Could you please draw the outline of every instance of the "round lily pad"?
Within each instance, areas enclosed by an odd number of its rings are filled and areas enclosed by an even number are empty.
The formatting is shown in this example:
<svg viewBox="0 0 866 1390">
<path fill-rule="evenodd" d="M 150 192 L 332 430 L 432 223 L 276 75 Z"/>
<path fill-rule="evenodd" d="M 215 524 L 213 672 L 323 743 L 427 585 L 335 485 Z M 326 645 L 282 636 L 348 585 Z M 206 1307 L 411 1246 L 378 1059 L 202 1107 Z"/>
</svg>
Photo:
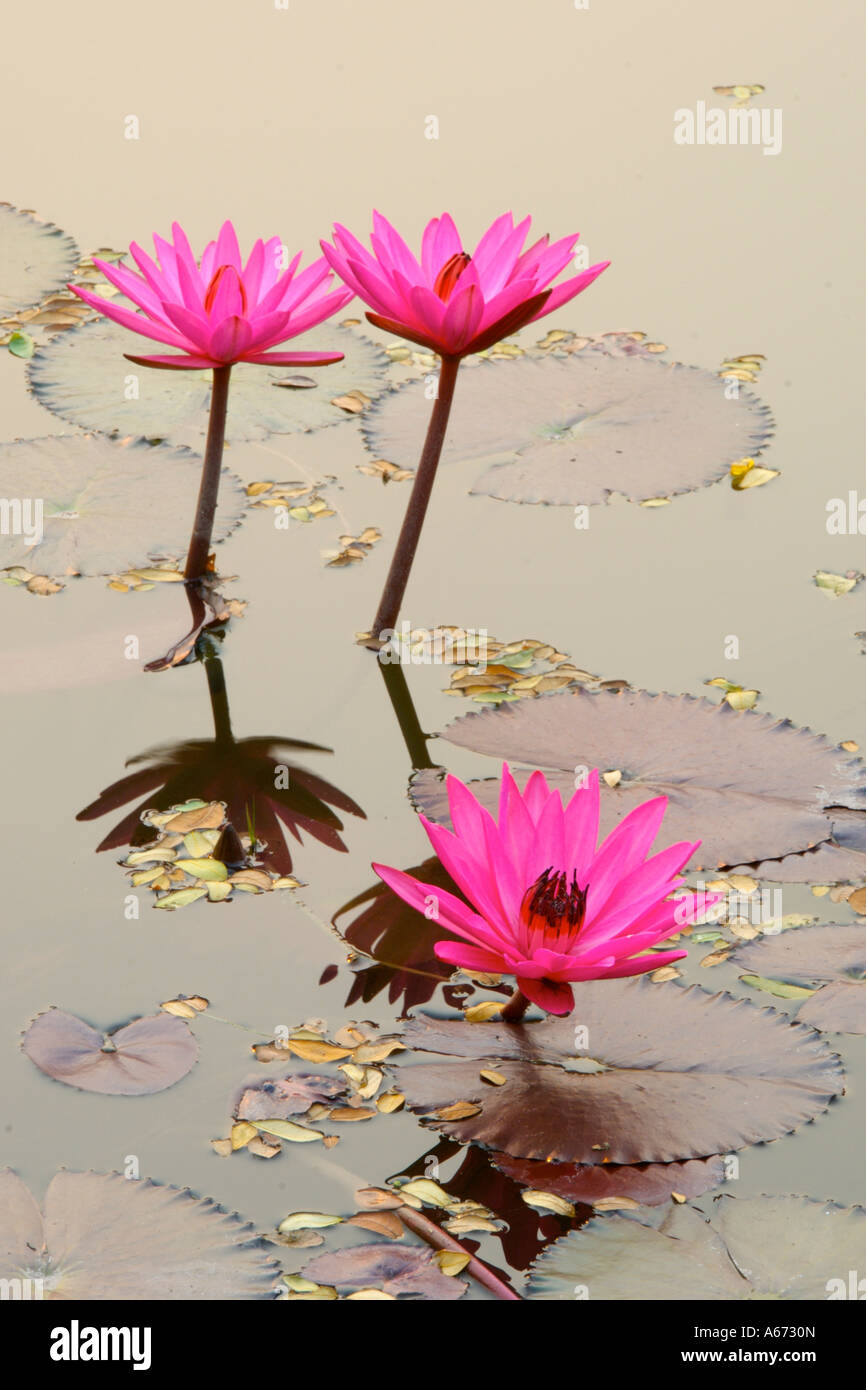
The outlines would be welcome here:
<svg viewBox="0 0 866 1390">
<path fill-rule="evenodd" d="M 519 1157 L 571 1163 L 662 1163 L 712 1156 L 778 1137 L 817 1117 L 843 1089 L 841 1062 L 815 1032 L 777 1012 L 725 994 L 710 995 L 697 987 L 662 986 L 639 980 L 586 982 L 577 987 L 575 1012 L 569 1017 L 519 1025 L 436 1020 L 422 1015 L 408 1022 L 403 1039 L 410 1048 L 447 1054 L 441 1061 L 406 1065 L 400 1068 L 400 1086 L 410 1108 L 449 1136 Z M 491 1087 L 479 1073 L 491 1067 L 507 1080 Z"/>
<path fill-rule="evenodd" d="M 713 372 L 641 356 L 616 356 L 600 352 L 563 357 L 527 357 L 502 363 L 482 362 L 461 372 L 442 458 L 446 462 L 479 461 L 488 465 L 470 491 L 513 502 L 569 505 L 601 503 L 617 492 L 634 501 L 673 496 L 713 483 L 728 475 L 731 463 L 762 450 L 773 432 L 769 410 L 745 390 L 728 400 L 724 382 Z M 386 396 L 371 410 L 363 428 L 370 449 L 398 466 L 415 466 L 430 410 L 424 383 L 414 382 Z"/>
<path fill-rule="evenodd" d="M 54 1300 L 122 1300 L 135 1301 L 276 1299 L 280 1267 L 269 1255 L 265 1241 L 237 1213 L 228 1213 L 209 1198 L 199 1198 L 190 1191 L 107 1173 L 59 1171 L 49 1185 L 41 1210 L 21 1178 L 9 1169 L 0 1172 L 0 1273 L 5 1278 L 43 1279 L 42 1297 Z"/>
<path fill-rule="evenodd" d="M 866 822 L 866 765 L 825 738 L 776 717 L 684 695 L 656 694 L 630 689 L 561 691 L 509 706 L 468 714 L 451 723 L 440 736 L 450 743 L 504 760 L 543 769 L 552 785 L 571 797 L 580 768 L 619 771 L 622 777 L 614 787 L 601 783 L 601 834 L 607 834 L 633 807 L 661 793 L 669 799 L 661 834 L 664 843 L 701 839 L 690 868 L 708 870 L 782 856 L 830 840 L 833 828 L 825 807 L 850 807 Z M 435 821 L 447 819 L 447 799 L 441 774 L 427 769 L 414 776 L 411 793 L 416 806 Z M 496 810 L 499 780 L 473 783 L 472 790 L 489 809 Z"/>
<path fill-rule="evenodd" d="M 43 221 L 31 213 L 20 211 L 7 203 L 0 203 L 0 263 L 3 267 L 2 286 L 0 290 L 0 317 L 10 315 L 19 310 L 35 306 L 50 294 L 63 289 L 74 273 L 80 257 L 79 249 L 72 238 L 52 223 Z"/>
<path fill-rule="evenodd" d="M 650 1297 L 666 1301 L 779 1299 L 788 1301 L 817 1300 L 847 1296 L 849 1270 L 862 1270 L 866 1264 L 866 1212 L 860 1207 L 847 1208 L 801 1196 L 761 1196 L 741 1199 L 725 1194 L 714 1199 L 706 1212 L 692 1206 L 670 1206 L 649 1211 L 608 1215 L 595 1219 L 549 1246 L 536 1260 L 528 1279 L 528 1297 L 542 1299 L 641 1301 Z"/>
<path fill-rule="evenodd" d="M 210 371 L 166 371 L 139 366 L 127 360 L 124 354 L 141 354 L 144 339 L 102 318 L 65 333 L 37 351 L 28 366 L 29 385 L 39 402 L 61 418 L 87 429 L 120 436 L 137 435 L 203 450 L 207 427 L 212 375 Z M 246 364 L 237 364 L 231 374 L 226 439 L 229 444 L 281 433 L 312 429 L 347 419 L 346 412 L 331 401 L 351 390 L 359 390 L 372 399 L 383 389 L 389 359 L 371 340 L 336 324 L 326 323 L 291 341 L 291 351 L 342 351 L 345 360 L 319 369 L 304 369 L 313 386 L 279 386 L 281 382 L 296 383 L 298 373 L 291 368 Z"/>
<path fill-rule="evenodd" d="M 866 925 L 856 924 L 808 926 L 762 937 L 737 949 L 731 958 L 736 966 L 761 977 L 814 988 L 816 992 L 802 1003 L 797 1015 L 798 1019 L 822 1030 L 856 1034 L 866 1034 Z"/>
<path fill-rule="evenodd" d="M 54 1079 L 83 1090 L 116 1095 L 152 1094 L 170 1087 L 187 1075 L 197 1060 L 198 1048 L 194 1035 L 182 1019 L 164 1012 L 154 1016 L 140 1018 L 106 1036 L 78 1018 L 60 1009 L 51 1009 L 36 1017 L 23 1036 L 22 1049 L 39 1069 Z"/>
<path fill-rule="evenodd" d="M 21 565 L 33 572 L 56 577 L 68 574 L 101 575 L 123 572 L 152 560 L 179 559 L 187 552 L 201 474 L 201 459 L 188 450 L 148 444 L 141 439 L 117 443 L 100 436 L 61 435 L 0 445 L 0 497 L 43 502 L 42 538 L 31 544 L 35 517 L 32 507 L 26 534 L 0 534 L 0 568 Z M 240 523 L 247 505 L 245 490 L 235 475 L 223 470 L 213 540 L 222 540 Z"/>
</svg>

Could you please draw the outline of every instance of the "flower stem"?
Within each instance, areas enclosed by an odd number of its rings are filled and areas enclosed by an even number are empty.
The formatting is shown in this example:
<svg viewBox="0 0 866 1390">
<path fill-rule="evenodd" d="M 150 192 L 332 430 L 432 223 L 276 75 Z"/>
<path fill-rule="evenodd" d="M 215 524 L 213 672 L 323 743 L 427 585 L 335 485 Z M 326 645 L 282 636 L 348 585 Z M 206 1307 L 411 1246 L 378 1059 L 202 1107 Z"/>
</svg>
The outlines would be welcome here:
<svg viewBox="0 0 866 1390">
<path fill-rule="evenodd" d="M 403 1205 L 396 1210 L 396 1214 L 403 1224 L 435 1249 L 447 1250 L 464 1255 L 470 1254 L 462 1245 L 422 1213 Z M 498 1298 L 507 1301 L 522 1301 L 521 1296 L 475 1256 L 471 1256 L 466 1267 L 466 1273 Z"/>
<path fill-rule="evenodd" d="M 520 1023 L 528 1007 L 530 1002 L 517 986 L 513 993 L 504 1006 L 500 1014 L 501 1020 L 510 1023 Z"/>
<path fill-rule="evenodd" d="M 213 368 L 213 380 L 207 438 L 195 518 L 184 575 L 186 581 L 201 579 L 207 570 L 221 472 L 231 364 Z"/>
<path fill-rule="evenodd" d="M 444 441 L 453 398 L 460 359 L 443 357 L 439 373 L 438 390 L 411 494 L 394 555 L 371 630 L 374 639 L 395 627 L 399 614 L 426 513 Z"/>
</svg>

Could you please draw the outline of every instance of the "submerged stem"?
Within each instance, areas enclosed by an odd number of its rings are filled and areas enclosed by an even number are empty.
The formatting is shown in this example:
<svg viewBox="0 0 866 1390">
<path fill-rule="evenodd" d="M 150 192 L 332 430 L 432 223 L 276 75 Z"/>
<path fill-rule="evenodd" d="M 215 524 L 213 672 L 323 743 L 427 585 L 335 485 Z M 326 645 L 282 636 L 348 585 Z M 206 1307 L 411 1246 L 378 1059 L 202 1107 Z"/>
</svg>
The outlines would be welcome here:
<svg viewBox="0 0 866 1390">
<path fill-rule="evenodd" d="M 501 1020 L 510 1023 L 517 1023 L 521 1021 L 530 1003 L 530 1002 L 517 986 L 501 1011 L 500 1016 Z"/>
<path fill-rule="evenodd" d="M 464 1255 L 470 1254 L 465 1247 L 422 1213 L 407 1206 L 397 1208 L 396 1214 L 404 1225 L 418 1235 L 428 1244 L 435 1249 L 447 1250 Z M 471 1254 L 465 1272 L 501 1300 L 514 1301 L 522 1301 L 521 1296 L 488 1267 Z"/>
<path fill-rule="evenodd" d="M 399 614 L 426 513 L 445 437 L 460 360 L 443 356 L 439 374 L 438 389 L 414 483 L 395 551 L 371 631 L 374 639 L 395 627 Z"/>
<path fill-rule="evenodd" d="M 199 580 L 206 574 L 216 508 L 222 464 L 231 364 L 213 368 L 213 380 L 207 438 L 195 518 L 184 574 L 186 581 Z"/>
</svg>

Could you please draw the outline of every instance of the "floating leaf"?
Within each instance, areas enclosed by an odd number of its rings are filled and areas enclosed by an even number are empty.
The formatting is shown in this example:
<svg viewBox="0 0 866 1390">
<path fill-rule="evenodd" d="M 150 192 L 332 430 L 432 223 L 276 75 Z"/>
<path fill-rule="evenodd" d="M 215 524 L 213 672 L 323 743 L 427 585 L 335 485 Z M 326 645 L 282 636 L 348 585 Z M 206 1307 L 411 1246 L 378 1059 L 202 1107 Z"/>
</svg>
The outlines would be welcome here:
<svg viewBox="0 0 866 1390">
<path fill-rule="evenodd" d="M 82 1090 L 119 1095 L 143 1095 L 161 1091 L 181 1080 L 195 1064 L 198 1053 L 195 1037 L 182 1019 L 163 1012 L 155 1016 L 140 1018 L 106 1035 L 96 1030 L 82 1020 L 62 1010 L 51 1009 L 36 1017 L 24 1034 L 21 1048 L 40 1070 L 55 1079 Z"/>
<path fill-rule="evenodd" d="M 470 1026 L 460 1021 L 438 1021 L 422 1015 L 408 1022 L 404 1040 L 415 1049 L 448 1054 L 448 1060 L 402 1067 L 399 1080 L 409 1107 L 460 1143 L 470 1140 L 520 1157 L 580 1163 L 666 1162 L 709 1156 L 780 1136 L 819 1114 L 843 1088 L 840 1062 L 812 1029 L 789 1022 L 786 1016 L 725 994 L 709 995 L 696 986 L 660 988 L 642 980 L 587 982 L 580 986 L 574 1017 L 514 1026 L 492 1023 Z M 496 1058 L 496 1069 L 508 1078 L 506 1087 L 492 1088 L 480 1079 L 478 1062 Z M 587 1029 L 589 1056 L 575 1056 L 575 1025 Z M 466 1118 L 446 1118 L 455 1098 L 475 1108 Z"/>
<path fill-rule="evenodd" d="M 330 1101 L 345 1093 L 345 1085 L 335 1078 L 323 1075 L 291 1074 L 281 1078 L 269 1078 L 263 1081 L 256 1080 L 244 1087 L 235 1107 L 235 1114 L 240 1119 L 251 1121 L 281 1119 L 306 1113 L 313 1104 Z"/>
<path fill-rule="evenodd" d="M 209 1198 L 198 1198 L 188 1190 L 156 1184 L 147 1179 L 130 1180 L 117 1173 L 60 1172 L 51 1180 L 41 1211 L 24 1183 L 8 1168 L 0 1174 L 0 1276 L 43 1278 L 45 1299 L 72 1301 L 176 1301 L 274 1299 L 280 1270 L 261 1237 L 237 1213 L 228 1213 Z"/>
<path fill-rule="evenodd" d="M 669 799 L 663 828 L 664 842 L 702 839 L 690 867 L 710 869 L 775 857 L 828 840 L 834 829 L 824 812 L 825 806 L 856 808 L 858 824 L 866 826 L 866 768 L 859 759 L 844 755 L 828 740 L 768 714 L 738 711 L 697 698 L 630 690 L 558 692 L 513 708 L 468 714 L 457 719 L 440 735 L 448 742 L 515 763 L 543 768 L 553 786 L 572 796 L 577 766 L 623 769 L 617 787 L 601 786 L 601 833 L 606 835 L 631 808 L 660 793 Z M 416 806 L 436 821 L 447 818 L 446 790 L 435 770 L 424 770 L 413 778 L 412 795 Z M 499 781 L 472 783 L 475 794 L 495 814 Z"/>
<path fill-rule="evenodd" d="M 62 435 L 0 445 L 0 496 L 43 499 L 43 536 L 31 545 L 26 535 L 0 534 L 0 565 L 24 564 L 50 575 L 111 575 L 152 559 L 186 554 L 201 474 L 201 460 L 186 450 L 149 445 L 141 439 L 119 443 L 95 436 Z M 223 540 L 239 523 L 246 507 L 241 483 L 224 470 L 221 485 L 214 540 Z"/>
<path fill-rule="evenodd" d="M 8 340 L 8 351 L 15 356 L 26 360 L 32 358 L 35 350 L 35 343 L 33 338 L 27 333 L 15 331 Z"/>
<path fill-rule="evenodd" d="M 799 1196 L 737 1198 L 724 1194 L 712 1200 L 706 1213 L 693 1206 L 676 1206 L 593 1219 L 579 1231 L 570 1232 L 539 1255 L 532 1268 L 528 1288 L 529 1298 L 574 1300 L 579 1289 L 592 1300 L 645 1301 L 648 1289 L 660 1300 L 713 1301 L 772 1299 L 791 1301 L 827 1299 L 832 1279 L 842 1288 L 837 1296 L 848 1297 L 848 1270 L 861 1270 L 866 1262 L 866 1211 L 859 1207 L 848 1208 Z"/>
<path fill-rule="evenodd" d="M 288 1120 L 270 1119 L 266 1121 L 255 1121 L 255 1128 L 263 1132 L 288 1141 L 302 1143 L 313 1142 L 324 1137 L 322 1132 L 296 1124 Z"/>
<path fill-rule="evenodd" d="M 843 575 L 818 570 L 812 578 L 817 587 L 835 597 L 841 596 L 850 592 L 863 580 L 864 576 L 860 571 L 850 571 Z"/>
<path fill-rule="evenodd" d="M 80 253 L 73 239 L 52 223 L 44 222 L 31 213 L 18 210 L 3 202 L 0 206 L 0 262 L 3 266 L 3 283 L 0 292 L 0 317 L 8 317 L 17 311 L 38 304 L 50 294 L 62 290 L 75 272 Z"/>
<path fill-rule="evenodd" d="M 458 1299 L 468 1287 L 463 1281 L 443 1274 L 431 1250 L 415 1246 L 402 1248 L 393 1244 L 368 1243 L 317 1256 L 303 1269 L 306 1277 L 346 1289 L 367 1289 L 374 1287 L 394 1297 L 405 1296 L 442 1301 Z"/>
<path fill-rule="evenodd" d="M 752 944 L 739 948 L 733 958 L 735 964 L 773 977 L 771 983 L 781 989 L 796 990 L 785 997 L 808 998 L 797 1013 L 798 1020 L 822 1030 L 859 1034 L 866 1034 L 866 924 L 822 924 L 764 937 Z"/>
<path fill-rule="evenodd" d="M 442 457 L 444 462 L 483 461 L 491 465 L 471 491 L 514 502 L 570 505 L 600 503 L 616 492 L 635 502 L 668 497 L 713 483 L 725 476 L 733 459 L 758 452 L 768 441 L 772 426 L 768 409 L 746 392 L 728 401 L 715 373 L 646 357 L 599 354 L 564 357 L 530 357 L 504 364 L 480 363 L 462 373 Z M 383 397 L 365 416 L 364 435 L 374 454 L 407 465 L 416 459 L 429 411 L 424 382 L 412 382 Z"/>
<path fill-rule="evenodd" d="M 27 370 L 31 389 L 42 405 L 75 425 L 113 435 L 156 438 L 202 451 L 206 434 L 212 375 L 210 371 L 156 371 L 128 362 L 123 354 L 141 354 L 141 338 L 124 328 L 102 319 L 68 331 L 39 350 Z M 343 387 L 361 388 L 372 398 L 383 389 L 387 358 L 369 339 L 328 323 L 291 341 L 293 350 L 343 351 L 345 360 L 318 370 L 312 390 L 273 390 L 285 375 L 285 368 L 240 363 L 232 371 L 226 438 L 229 444 L 328 425 L 346 419 L 345 413 L 330 402 Z M 135 378 L 137 397 L 128 400 L 124 387 L 130 376 Z"/>
</svg>

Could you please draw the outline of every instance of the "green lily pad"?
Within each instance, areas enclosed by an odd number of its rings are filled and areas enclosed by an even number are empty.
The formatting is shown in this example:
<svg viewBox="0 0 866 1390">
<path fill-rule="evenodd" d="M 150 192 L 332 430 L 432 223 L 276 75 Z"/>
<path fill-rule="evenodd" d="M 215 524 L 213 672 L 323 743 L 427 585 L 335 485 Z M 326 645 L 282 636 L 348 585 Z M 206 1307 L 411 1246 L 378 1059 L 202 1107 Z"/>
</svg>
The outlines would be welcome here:
<svg viewBox="0 0 866 1390">
<path fill-rule="evenodd" d="M 21 565 L 36 573 L 57 577 L 69 574 L 102 575 L 125 572 L 149 560 L 178 560 L 185 555 L 193 522 L 201 472 L 201 459 L 187 450 L 151 445 L 140 439 L 119 443 L 100 436 L 61 435 L 0 445 L 0 497 L 43 500 L 43 536 L 33 545 L 26 535 L 0 534 L 0 568 Z M 246 510 L 245 488 L 233 474 L 223 470 L 213 540 L 223 540 L 240 522 Z"/>
<path fill-rule="evenodd" d="M 3 267 L 2 286 L 0 290 L 0 317 L 10 316 L 17 311 L 35 306 L 50 294 L 63 289 L 75 272 L 80 256 L 79 250 L 74 240 L 54 224 L 43 221 L 31 213 L 21 211 L 6 203 L 0 203 L 0 263 Z"/>
<path fill-rule="evenodd" d="M 84 428 L 118 436 L 141 436 L 204 451 L 212 375 L 211 371 L 168 371 L 139 366 L 125 359 L 124 354 L 146 354 L 155 344 L 102 318 L 61 335 L 37 351 L 28 368 L 29 386 L 40 403 L 63 419 Z M 372 341 L 337 324 L 326 323 L 286 344 L 287 350 L 343 351 L 345 360 L 315 370 L 315 386 L 302 390 L 277 389 L 279 383 L 293 372 L 291 368 L 240 363 L 232 371 L 226 432 L 227 444 L 264 438 L 269 434 L 310 430 L 347 419 L 346 413 L 331 401 L 351 390 L 359 390 L 372 399 L 384 388 L 388 358 Z"/>
<path fill-rule="evenodd" d="M 511 502 L 568 505 L 602 503 L 616 492 L 635 502 L 673 496 L 725 479 L 733 462 L 759 452 L 769 441 L 773 424 L 768 409 L 746 390 L 729 400 L 717 373 L 639 355 L 623 356 L 595 353 L 561 357 L 527 355 L 513 362 L 480 362 L 461 371 L 442 459 L 447 463 L 478 461 L 488 465 L 470 491 Z M 430 410 L 424 382 L 413 382 L 389 394 L 370 410 L 363 431 L 374 454 L 400 466 L 415 467 Z"/>
</svg>

